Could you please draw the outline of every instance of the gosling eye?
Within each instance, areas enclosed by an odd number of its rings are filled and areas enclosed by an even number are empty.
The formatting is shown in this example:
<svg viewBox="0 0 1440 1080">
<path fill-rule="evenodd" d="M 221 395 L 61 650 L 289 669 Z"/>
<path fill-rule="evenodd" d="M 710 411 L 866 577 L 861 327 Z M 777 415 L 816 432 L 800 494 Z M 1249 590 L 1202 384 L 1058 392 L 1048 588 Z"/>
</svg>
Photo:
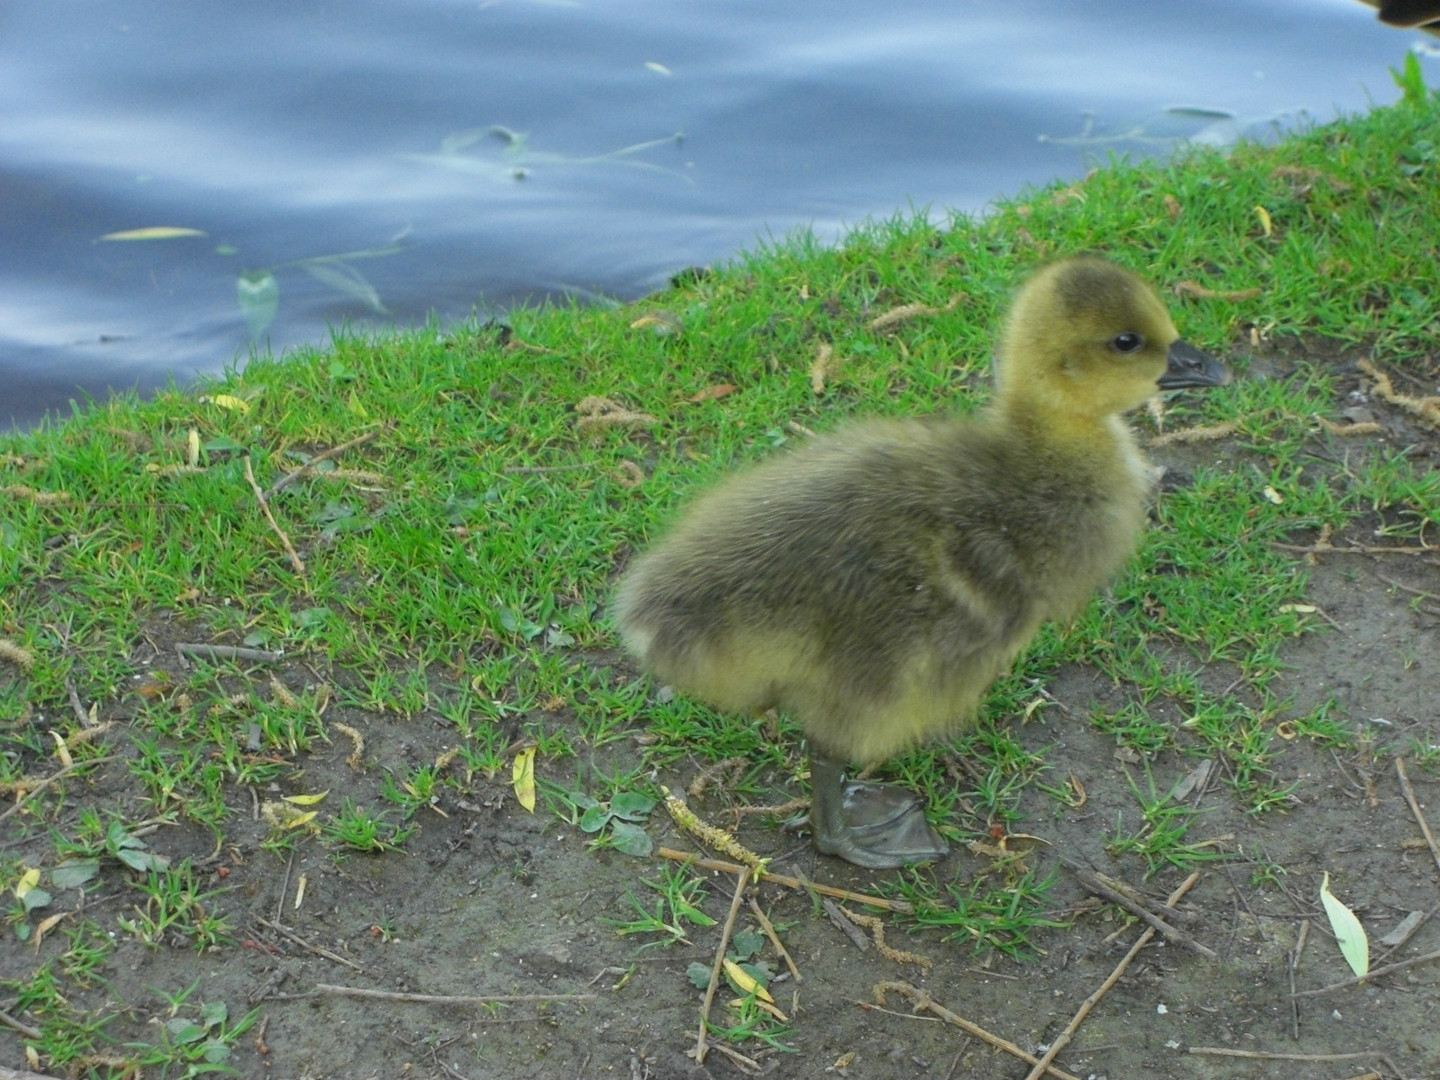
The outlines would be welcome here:
<svg viewBox="0 0 1440 1080">
<path fill-rule="evenodd" d="M 1118 352 L 1126 354 L 1135 352 L 1144 345 L 1144 339 L 1140 334 L 1126 331 L 1116 335 L 1110 342 L 1110 346 Z"/>
</svg>

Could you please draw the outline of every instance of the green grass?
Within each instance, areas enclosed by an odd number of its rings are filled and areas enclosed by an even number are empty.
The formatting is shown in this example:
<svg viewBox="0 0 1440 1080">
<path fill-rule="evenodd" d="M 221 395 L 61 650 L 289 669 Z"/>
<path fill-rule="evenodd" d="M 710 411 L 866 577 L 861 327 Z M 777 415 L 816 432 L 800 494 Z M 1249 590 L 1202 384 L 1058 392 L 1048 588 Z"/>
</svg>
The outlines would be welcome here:
<svg viewBox="0 0 1440 1080">
<path fill-rule="evenodd" d="M 267 844 L 279 857 L 305 843 L 338 857 L 400 848 L 426 808 L 479 779 L 505 778 L 515 746 L 535 745 L 543 812 L 572 822 L 601 807 L 603 844 L 645 815 L 615 813 L 630 794 L 657 795 L 653 770 L 745 758 L 737 793 L 764 797 L 802 772 L 795 725 L 726 719 L 683 697 L 655 702 L 650 685 L 620 663 L 604 615 L 613 570 L 707 480 L 853 414 L 968 410 L 982 401 L 994 328 L 1013 284 L 1034 265 L 1057 254 L 1100 250 L 1165 285 L 1198 284 L 1172 302 L 1183 333 L 1248 372 L 1251 341 L 1355 347 L 1391 370 L 1421 372 L 1440 332 L 1440 105 L 1409 68 L 1401 104 L 1225 156 L 1201 149 L 1162 164 L 1113 161 L 1076 184 L 1025 191 L 982 218 L 908 214 L 866 224 L 834 246 L 800 233 L 628 307 L 516 310 L 509 326 L 433 327 L 261 358 L 206 386 L 94 403 L 66 421 L 0 436 L 0 640 L 0 784 L 21 800 L 6 827 L 51 837 L 25 850 L 51 876 L 63 858 L 88 857 L 126 899 L 105 929 L 202 948 L 223 946 L 228 927 L 188 865 L 136 867 L 138 836 L 89 806 L 87 761 L 123 756 L 143 815 L 198 824 L 220 842 L 257 793 L 282 784 L 301 791 L 304 756 L 352 749 L 327 712 L 338 705 L 384 716 L 401 730 L 422 715 L 443 730 L 453 756 L 365 770 L 345 797 L 317 805 L 313 829 L 276 823 Z M 1326 709 L 1299 716 L 1276 687 L 1287 643 L 1325 627 L 1306 607 L 1307 565 L 1278 544 L 1359 528 L 1383 542 L 1416 541 L 1440 516 L 1440 475 L 1395 446 L 1362 453 L 1326 434 L 1316 418 L 1342 421 L 1335 365 L 1318 360 L 1170 404 L 1165 430 L 1228 422 L 1237 432 L 1224 455 L 1191 447 L 1191 483 L 1163 496 L 1140 558 L 1069 627 L 1048 627 L 989 698 L 989 718 L 1048 713 L 1037 691 L 1064 663 L 1085 663 L 1108 678 L 1124 704 L 1091 719 L 1137 755 L 1213 756 L 1242 806 L 1256 813 L 1288 805 L 1277 732 L 1345 748 L 1361 737 Z M 950 743 L 909 754 L 884 770 L 925 793 L 936 820 L 957 840 L 1019 822 L 1068 790 L 1047 759 L 990 719 Z M 917 921 L 986 947 L 1023 954 L 1046 915 L 1047 880 L 1021 873 L 906 887 L 922 905 Z M 58 1065 L 87 1053 L 106 1021 L 66 1013 L 65 994 L 104 966 L 106 936 L 89 921 L 64 929 L 70 947 L 6 991 L 47 1024 L 46 1054 Z M 1152 871 L 1211 856 L 1188 835 L 1194 814 L 1139 786 L 1108 842 Z M 180 1008 L 191 1024 L 155 1048 L 165 1061 L 199 1061 L 248 1023 Z M 247 460 L 262 489 L 326 449 L 368 435 L 368 440 L 272 495 L 269 505 L 305 564 L 299 571 L 260 511 L 246 477 Z M 283 681 L 245 658 L 182 664 L 172 646 L 185 640 L 283 652 Z M 657 909 L 636 905 L 659 933 L 675 934 L 688 887 L 664 878 Z M 645 417 L 633 424 L 584 424 L 577 405 L 598 395 Z M 822 345 L 838 359 L 817 394 L 811 368 Z M 877 330 L 875 317 L 912 303 L 931 310 Z M 74 769 L 42 791 L 33 782 L 58 770 L 57 739 Z M 760 1013 L 739 1027 L 781 1038 Z M 24 867 L 7 859 L 2 886 L 13 889 Z M 11 910 L 10 931 L 38 913 Z"/>
</svg>

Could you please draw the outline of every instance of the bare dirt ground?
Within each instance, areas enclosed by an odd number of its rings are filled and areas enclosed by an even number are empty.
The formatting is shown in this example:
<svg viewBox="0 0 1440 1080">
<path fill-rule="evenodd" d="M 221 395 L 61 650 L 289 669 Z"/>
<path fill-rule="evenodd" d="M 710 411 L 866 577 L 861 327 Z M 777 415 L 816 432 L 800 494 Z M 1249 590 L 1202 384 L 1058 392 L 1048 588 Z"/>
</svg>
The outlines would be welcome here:
<svg viewBox="0 0 1440 1080">
<path fill-rule="evenodd" d="M 1068 925 L 1036 932 L 1040 956 L 1019 962 L 928 930 L 889 939 L 931 960 L 929 970 L 863 951 L 801 893 L 767 882 L 756 892 L 801 973 L 774 985 L 777 1003 L 791 1019 L 787 1053 L 751 1041 L 736 1048 L 748 1061 L 712 1049 L 702 1065 L 692 1057 L 701 994 L 685 975 L 691 962 L 712 963 L 735 877 L 714 872 L 704 909 L 719 922 L 669 949 L 644 949 L 603 920 L 634 916 L 626 896 L 660 874 L 662 861 L 590 849 L 578 829 L 517 808 L 506 775 L 443 797 L 402 851 L 337 861 L 303 844 L 289 864 L 260 848 L 268 828 L 251 813 L 256 793 L 236 789 L 222 850 L 202 827 L 171 826 L 147 838 L 153 849 L 204 867 L 234 925 L 236 944 L 208 953 L 123 940 L 89 997 L 71 1003 L 99 1014 L 126 1012 L 115 1033 L 153 1039 L 152 1018 L 166 1014 L 158 991 L 200 980 L 204 999 L 228 1001 L 232 1017 L 259 1003 L 264 1021 L 243 1038 L 231 1063 L 243 1076 L 294 1078 L 430 1077 L 564 1080 L 710 1077 L 1023 1078 L 1031 1066 L 890 992 L 884 1010 L 872 1008 L 876 983 L 904 981 L 956 1014 L 1038 1056 L 1110 974 L 1144 929 L 1102 905 L 1058 862 L 1064 857 L 1098 869 L 1161 901 L 1186 875 L 1168 869 L 1147 880 L 1139 863 L 1106 854 L 1104 834 L 1136 806 L 1114 740 L 1083 720 L 1091 710 L 1120 704 L 1119 692 L 1093 669 L 1062 669 L 1048 688 L 1074 715 L 1053 708 L 1018 729 L 1018 738 L 1077 776 L 1089 797 L 1073 811 L 1031 789 L 1022 803 L 1024 831 L 1045 837 L 1032 864 L 1057 871 L 1052 913 Z M 1404 754 L 1419 806 L 1440 829 L 1440 776 L 1413 760 L 1415 748 L 1440 745 L 1435 689 L 1440 670 L 1440 570 L 1434 557 L 1343 554 L 1316 558 L 1311 596 L 1332 625 L 1293 642 L 1284 681 L 1302 709 L 1334 696 L 1337 715 L 1363 736 L 1359 750 L 1341 755 L 1303 739 L 1277 742 L 1276 772 L 1297 785 L 1290 809 L 1248 816 L 1218 778 L 1189 798 L 1207 811 L 1190 840 L 1216 839 L 1228 859 L 1204 864 L 1176 919 L 1214 958 L 1156 937 L 1094 1006 L 1054 1064 L 1070 1076 L 1177 1080 L 1440 1077 L 1440 963 L 1423 963 L 1318 995 L 1290 997 L 1349 977 L 1319 905 L 1318 882 L 1326 870 L 1374 937 L 1440 903 L 1440 872 L 1400 784 L 1395 758 Z M 359 729 L 367 744 L 361 774 L 345 762 L 352 748 L 341 739 L 304 760 L 304 790 L 374 791 L 373 775 L 434 762 L 453 730 L 436 716 L 396 717 L 332 708 L 325 720 Z M 802 840 L 749 818 L 739 836 L 780 872 L 873 893 L 872 875 L 813 853 Z M 483 1006 L 341 996 L 316 984 L 438 995 L 595 995 L 589 1000 Z M 79 800 L 142 818 L 123 759 L 111 762 Z M 1429 454 L 1432 437 L 1376 404 L 1391 443 Z M 1167 748 L 1149 764 L 1161 790 L 1193 770 L 1199 759 Z M 1429 919 L 1385 964 L 1440 951 L 1440 919 Z M 985 858 L 959 850 L 937 872 L 962 881 L 984 870 Z M 0 949 L 0 976 L 32 970 L 35 956 L 12 942 Z M 0 1026 L 0 1064 L 23 1068 L 22 1035 Z M 695 849 L 660 813 L 648 827 L 658 845 Z M 112 923 L 120 903 L 103 895 L 88 901 L 90 915 Z M 316 676 L 298 665 L 279 677 L 297 690 Z M 723 799 L 707 794 L 695 809 L 722 821 Z M 149 640 L 163 648 L 177 630 L 154 624 Z M 137 670 L 156 659 L 151 643 L 135 649 Z M 775 802 L 799 794 L 775 776 Z M 641 751 L 630 741 L 614 752 L 633 763 Z M 747 904 L 736 929 L 756 927 Z"/>
</svg>

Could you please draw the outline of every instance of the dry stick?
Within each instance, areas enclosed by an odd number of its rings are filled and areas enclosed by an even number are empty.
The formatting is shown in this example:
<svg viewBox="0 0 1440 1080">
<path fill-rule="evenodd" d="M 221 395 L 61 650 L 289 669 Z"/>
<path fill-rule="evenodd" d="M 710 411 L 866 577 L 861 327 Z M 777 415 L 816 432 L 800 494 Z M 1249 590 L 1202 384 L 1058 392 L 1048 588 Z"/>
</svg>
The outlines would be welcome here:
<svg viewBox="0 0 1440 1080">
<path fill-rule="evenodd" d="M 19 1071 L 0 1066 L 0 1080 L 54 1080 L 49 1074 L 40 1074 L 27 1071 Z"/>
<path fill-rule="evenodd" d="M 372 440 L 381 432 L 382 428 L 377 427 L 351 440 L 315 455 L 298 468 L 287 474 L 271 486 L 261 497 L 263 501 L 267 501 L 296 480 L 310 473 L 321 462 L 338 456 L 348 450 Z"/>
<path fill-rule="evenodd" d="M 471 1004 L 486 1005 L 494 1003 L 539 1003 L 595 1000 L 597 995 L 591 993 L 571 994 L 505 995 L 435 995 L 375 990 L 319 983 L 315 987 L 315 992 L 351 997 L 432 1004 Z"/>
<path fill-rule="evenodd" d="M 254 475 L 250 456 L 247 452 L 244 456 L 244 467 L 245 475 L 270 526 L 279 538 L 286 553 L 297 573 L 303 577 L 306 573 L 305 565 L 296 552 L 287 535 L 274 518 L 265 495 L 259 487 Z"/>
<path fill-rule="evenodd" d="M 0 823 L 15 814 L 32 798 L 47 787 L 63 778 L 72 772 L 89 766 L 96 765 L 115 760 L 116 755 L 109 755 L 71 764 L 64 767 L 38 783 L 17 800 L 16 804 L 0 814 Z"/>
<path fill-rule="evenodd" d="M 775 873 L 767 869 L 759 880 L 780 884 L 796 890 L 808 889 L 820 894 L 901 913 L 913 913 L 914 907 L 910 902 L 886 899 L 882 897 L 858 893 L 838 887 L 810 882 L 803 882 L 797 878 Z M 693 853 L 662 847 L 656 850 L 661 857 L 677 861 L 687 862 L 705 869 L 734 873 L 751 869 L 735 863 L 699 857 Z"/>
<path fill-rule="evenodd" d="M 1403 757 L 1396 757 L 1395 764 L 1398 778 L 1404 795 L 1420 828 L 1438 868 L 1440 868 L 1440 849 L 1419 806 L 1415 793 L 1406 773 Z"/>
<path fill-rule="evenodd" d="M 1288 972 L 1291 997 L 1292 1029 L 1292 1036 L 1297 1042 L 1300 1038 L 1299 1027 L 1299 1010 L 1298 1003 L 1295 998 L 1295 976 L 1303 949 L 1307 940 L 1310 923 L 1309 919 L 1302 919 L 1297 937 L 1297 942 L 1291 956 Z"/>
<path fill-rule="evenodd" d="M 1158 933 L 1153 926 L 1144 931 L 1104 983 L 1085 1000 L 1067 1026 L 1052 1042 L 1047 1052 L 1033 1067 L 1025 1080 L 1039 1080 L 1061 1050 L 1069 1043 L 1075 1032 L 1092 1009 L 1119 980 L 1140 950 Z M 1174 906 L 1199 879 L 1198 872 L 1190 875 L 1167 899 L 1167 905 Z"/>
<path fill-rule="evenodd" d="M 803 978 L 792 958 L 781 942 L 771 922 L 759 905 L 757 900 L 752 896 L 748 902 L 762 929 L 769 939 L 772 945 L 784 961 L 793 979 L 798 984 L 803 982 Z"/>
<path fill-rule="evenodd" d="M 1366 975 L 1356 977 L 1315 989 L 1297 992 L 1292 996 L 1299 998 L 1321 995 L 1336 990 L 1360 984 L 1370 979 L 1389 974 L 1420 964 L 1440 959 L 1440 949 L 1426 954 L 1369 970 Z"/>
<path fill-rule="evenodd" d="M 1030 1064 L 1035 1064 L 1039 1059 L 1012 1042 L 994 1034 L 954 1013 L 931 998 L 928 992 L 904 982 L 884 982 L 876 985 L 873 992 L 883 1001 L 885 991 L 895 991 L 910 1000 L 914 1008 L 931 1012 L 943 1020 L 990 1044 Z M 1064 1080 L 1079 1080 L 1079 1078 L 1052 1064 L 1046 1066 L 1047 1072 Z M 864 1009 L 891 1012 L 880 1005 L 861 1002 L 856 1002 Z"/>
<path fill-rule="evenodd" d="M 28 1038 L 37 1040 L 43 1037 L 42 1031 L 24 1023 L 17 1018 L 4 1011 L 0 1011 L 0 1024 L 12 1028 Z"/>
<path fill-rule="evenodd" d="M 1089 890 L 1122 907 L 1165 936 L 1211 960 L 1218 960 L 1218 954 L 1189 935 L 1154 915 L 1142 905 L 1107 885 L 1095 874 L 1072 860 L 1066 858 L 1061 861 L 1081 882 Z"/>
<path fill-rule="evenodd" d="M 266 663 L 281 662 L 285 653 L 244 647 L 193 643 L 178 643 L 174 646 L 176 653 L 185 658 L 200 660 L 237 660 Z"/>
<path fill-rule="evenodd" d="M 1436 549 L 1430 546 L 1368 546 L 1358 545 L 1351 547 L 1340 547 L 1326 543 L 1310 545 L 1296 545 L 1275 541 L 1271 541 L 1272 546 L 1284 550 L 1308 554 L 1361 554 L 1365 555 L 1384 554 L 1416 555 L 1433 554 Z"/>
<path fill-rule="evenodd" d="M 735 890 L 712 968 L 710 978 L 701 1007 L 696 1048 L 693 1054 L 698 1064 L 703 1064 L 707 1053 L 708 1017 L 720 976 L 727 949 L 744 892 L 750 881 L 750 868 L 740 867 Z"/>
<path fill-rule="evenodd" d="M 1189 1054 L 1245 1058 L 1250 1059 L 1313 1062 L 1337 1062 L 1350 1060 L 1375 1059 L 1381 1055 L 1377 1052 L 1358 1052 L 1327 1054 L 1302 1054 L 1243 1050 L 1228 1048 L 1191 1046 L 1188 1050 Z"/>
<path fill-rule="evenodd" d="M 362 966 L 334 952 L 312 944 L 286 928 L 277 922 L 271 922 L 259 916 L 255 916 L 256 921 L 281 935 L 293 943 L 317 955 L 349 967 L 357 971 L 364 971 Z"/>
</svg>

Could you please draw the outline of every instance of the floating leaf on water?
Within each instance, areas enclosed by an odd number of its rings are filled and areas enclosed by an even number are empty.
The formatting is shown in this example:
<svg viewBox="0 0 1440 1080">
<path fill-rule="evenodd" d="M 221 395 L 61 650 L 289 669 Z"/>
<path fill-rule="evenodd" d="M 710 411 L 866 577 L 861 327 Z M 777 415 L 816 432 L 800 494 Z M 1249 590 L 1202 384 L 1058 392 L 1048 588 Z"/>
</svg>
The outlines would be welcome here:
<svg viewBox="0 0 1440 1080">
<path fill-rule="evenodd" d="M 209 235 L 201 230 L 183 227 L 155 226 L 109 233 L 97 238 L 101 241 L 136 241 L 163 240 L 190 237 L 203 237 Z"/>
<path fill-rule="evenodd" d="M 1348 907 L 1334 896 L 1329 887 L 1328 871 L 1323 874 L 1320 897 L 1342 954 L 1357 977 L 1364 977 L 1369 971 L 1369 949 L 1368 938 L 1359 920 Z"/>
<path fill-rule="evenodd" d="M 278 281 L 270 270 L 243 271 L 237 279 L 237 300 L 246 321 L 251 338 L 259 338 L 273 321 L 278 311 L 279 295 Z"/>
<path fill-rule="evenodd" d="M 1177 116 L 1207 119 L 1234 119 L 1236 114 L 1230 111 L 1218 108 L 1194 106 L 1168 106 L 1163 111 L 1167 114 Z"/>
<path fill-rule="evenodd" d="M 318 280 L 338 292 L 364 303 L 379 315 L 387 313 L 378 293 L 365 277 L 347 263 L 327 260 L 301 260 L 299 265 Z"/>
</svg>

